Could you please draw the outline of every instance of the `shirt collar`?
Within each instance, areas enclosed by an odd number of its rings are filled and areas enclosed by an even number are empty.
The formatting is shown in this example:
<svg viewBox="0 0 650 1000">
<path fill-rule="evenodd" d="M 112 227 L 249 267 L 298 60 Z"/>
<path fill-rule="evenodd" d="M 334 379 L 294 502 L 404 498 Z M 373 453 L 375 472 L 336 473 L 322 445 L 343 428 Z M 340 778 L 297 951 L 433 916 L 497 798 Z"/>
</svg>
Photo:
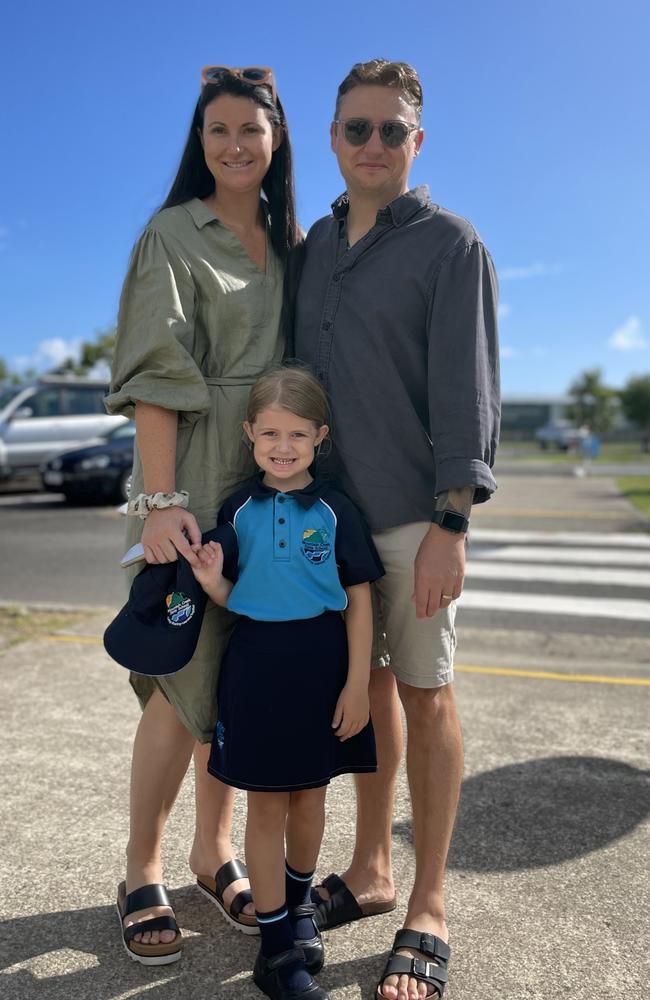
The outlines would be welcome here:
<svg viewBox="0 0 650 1000">
<path fill-rule="evenodd" d="M 210 222 L 219 223 L 218 219 L 215 215 L 204 203 L 200 198 L 194 198 L 183 204 L 184 209 L 189 213 L 198 229 L 201 229 Z"/>
<path fill-rule="evenodd" d="M 194 198 L 189 201 L 184 203 L 183 207 L 189 213 L 198 229 L 201 229 L 210 223 L 222 224 L 219 219 L 214 213 L 200 198 Z M 270 212 L 267 201 L 262 197 L 261 202 L 267 221 L 270 222 Z"/>
<path fill-rule="evenodd" d="M 310 484 L 301 490 L 288 491 L 285 495 L 294 499 L 306 510 L 311 508 L 318 500 L 325 484 L 319 478 L 315 478 Z M 253 499 L 265 499 L 273 497 L 282 492 L 263 483 L 261 472 L 251 480 L 250 487 L 250 494 Z"/>
<path fill-rule="evenodd" d="M 377 223 L 391 221 L 395 226 L 399 226 L 410 219 L 415 213 L 426 207 L 430 207 L 432 203 L 427 185 L 421 185 L 409 191 L 395 199 L 377 213 Z M 349 209 L 349 196 L 345 191 L 332 205 L 332 212 L 335 219 L 342 220 L 347 216 Z"/>
</svg>

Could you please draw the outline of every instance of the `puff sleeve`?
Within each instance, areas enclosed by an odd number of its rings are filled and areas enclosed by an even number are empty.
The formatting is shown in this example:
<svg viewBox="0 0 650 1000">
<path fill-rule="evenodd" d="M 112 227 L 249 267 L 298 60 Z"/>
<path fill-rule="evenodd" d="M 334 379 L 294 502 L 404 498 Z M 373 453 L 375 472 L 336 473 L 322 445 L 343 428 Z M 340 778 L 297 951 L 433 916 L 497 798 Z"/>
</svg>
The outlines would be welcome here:
<svg viewBox="0 0 650 1000">
<path fill-rule="evenodd" d="M 139 239 L 132 254 L 120 301 L 116 343 L 112 367 L 111 392 L 104 402 L 109 413 L 133 416 L 136 402 L 140 401 L 179 412 L 181 418 L 193 423 L 210 410 L 209 391 L 192 353 L 194 342 L 195 291 L 189 267 L 175 247 L 173 239 L 150 226 Z"/>
</svg>

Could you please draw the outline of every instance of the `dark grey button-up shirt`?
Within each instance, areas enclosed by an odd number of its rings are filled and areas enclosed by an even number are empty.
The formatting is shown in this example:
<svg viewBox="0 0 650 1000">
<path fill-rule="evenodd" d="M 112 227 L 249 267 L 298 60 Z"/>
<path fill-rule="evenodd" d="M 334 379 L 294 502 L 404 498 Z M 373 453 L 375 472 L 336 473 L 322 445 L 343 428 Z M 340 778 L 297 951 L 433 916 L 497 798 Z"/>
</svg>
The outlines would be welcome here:
<svg viewBox="0 0 650 1000">
<path fill-rule="evenodd" d="M 333 415 L 331 465 L 345 489 L 366 514 L 373 531 L 431 518 L 437 493 L 474 484 L 476 502 L 487 500 L 496 486 L 491 470 L 498 436 L 499 412 L 497 329 L 497 282 L 491 258 L 470 223 L 431 202 L 427 187 L 419 187 L 397 198 L 378 214 L 374 227 L 350 249 L 347 242 L 347 199 L 345 195 L 333 204 L 333 214 L 316 222 L 308 234 L 295 312 L 295 354 L 313 366 L 330 397 Z"/>
</svg>

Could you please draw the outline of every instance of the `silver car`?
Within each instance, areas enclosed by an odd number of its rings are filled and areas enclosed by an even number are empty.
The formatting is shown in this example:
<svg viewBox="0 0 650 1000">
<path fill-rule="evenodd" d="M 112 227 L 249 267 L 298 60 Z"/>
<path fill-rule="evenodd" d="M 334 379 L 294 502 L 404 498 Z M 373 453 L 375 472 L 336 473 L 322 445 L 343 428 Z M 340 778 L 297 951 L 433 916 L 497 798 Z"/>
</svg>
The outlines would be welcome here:
<svg viewBox="0 0 650 1000">
<path fill-rule="evenodd" d="M 108 389 L 106 382 L 71 377 L 49 376 L 27 386 L 13 386 L 0 391 L 0 473 L 5 477 L 23 473 L 35 472 L 51 454 L 79 446 L 92 438 L 103 436 L 112 429 L 127 422 L 125 417 L 108 415 L 105 411 L 103 401 Z"/>
</svg>

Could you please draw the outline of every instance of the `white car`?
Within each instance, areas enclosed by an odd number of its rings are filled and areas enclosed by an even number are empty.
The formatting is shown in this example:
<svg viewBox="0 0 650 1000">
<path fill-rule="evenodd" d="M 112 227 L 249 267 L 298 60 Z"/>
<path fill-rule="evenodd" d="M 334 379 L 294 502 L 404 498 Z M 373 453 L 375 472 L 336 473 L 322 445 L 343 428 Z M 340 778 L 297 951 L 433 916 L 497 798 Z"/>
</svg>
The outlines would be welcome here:
<svg viewBox="0 0 650 1000">
<path fill-rule="evenodd" d="M 51 454 L 79 446 L 92 438 L 102 437 L 112 429 L 127 422 L 127 417 L 107 415 L 103 401 L 108 391 L 106 382 L 63 376 L 49 376 L 29 385 L 7 387 L 0 392 L 0 474 L 5 478 L 21 473 L 34 473 Z"/>
<path fill-rule="evenodd" d="M 535 437 L 543 450 L 553 447 L 561 451 L 567 451 L 572 447 L 577 447 L 583 438 L 589 435 L 587 428 L 579 428 L 567 420 L 555 420 L 536 430 Z"/>
</svg>

